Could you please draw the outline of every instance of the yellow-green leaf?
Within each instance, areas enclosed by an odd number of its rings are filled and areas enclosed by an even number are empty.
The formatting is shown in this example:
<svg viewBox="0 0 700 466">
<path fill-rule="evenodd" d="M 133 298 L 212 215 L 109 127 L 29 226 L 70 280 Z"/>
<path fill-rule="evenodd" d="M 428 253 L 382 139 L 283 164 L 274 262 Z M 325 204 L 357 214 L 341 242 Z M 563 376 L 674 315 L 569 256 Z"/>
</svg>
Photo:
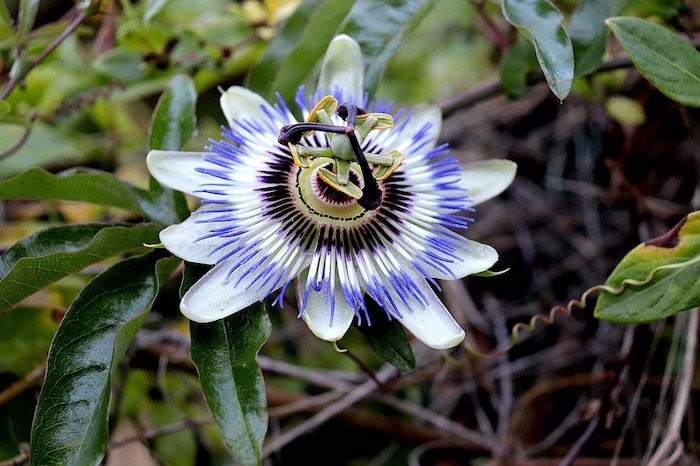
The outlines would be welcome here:
<svg viewBox="0 0 700 466">
<path fill-rule="evenodd" d="M 623 258 L 605 283 L 607 291 L 603 291 L 598 299 L 594 313 L 596 317 L 620 323 L 643 323 L 661 319 L 700 305 L 700 211 L 696 211 L 685 218 L 666 234 L 639 245 Z"/>
</svg>

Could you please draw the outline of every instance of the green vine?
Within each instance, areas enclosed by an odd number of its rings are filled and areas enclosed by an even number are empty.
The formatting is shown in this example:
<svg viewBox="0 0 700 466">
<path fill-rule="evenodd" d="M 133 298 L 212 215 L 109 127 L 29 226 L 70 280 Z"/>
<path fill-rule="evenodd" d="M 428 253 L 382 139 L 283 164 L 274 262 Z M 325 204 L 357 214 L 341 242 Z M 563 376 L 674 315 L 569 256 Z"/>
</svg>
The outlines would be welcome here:
<svg viewBox="0 0 700 466">
<path fill-rule="evenodd" d="M 651 271 L 644 280 L 633 279 L 631 278 L 624 279 L 618 287 L 614 287 L 607 285 L 596 285 L 588 289 L 582 294 L 580 299 L 571 299 L 566 306 L 558 305 L 553 307 L 548 314 L 536 314 L 527 323 L 521 322 L 514 325 L 511 331 L 511 343 L 505 348 L 484 352 L 477 349 L 469 342 L 465 340 L 464 348 L 471 354 L 482 357 L 493 357 L 502 355 L 508 352 L 519 342 L 520 336 L 524 331 L 534 332 L 538 321 L 548 325 L 553 324 L 556 317 L 560 315 L 570 316 L 574 308 L 585 309 L 587 306 L 587 300 L 592 293 L 597 292 L 605 292 L 612 295 L 621 295 L 629 286 L 640 287 L 649 284 L 661 271 L 675 269 L 679 269 L 700 262 L 700 255 L 691 259 L 680 262 L 658 266 Z"/>
</svg>

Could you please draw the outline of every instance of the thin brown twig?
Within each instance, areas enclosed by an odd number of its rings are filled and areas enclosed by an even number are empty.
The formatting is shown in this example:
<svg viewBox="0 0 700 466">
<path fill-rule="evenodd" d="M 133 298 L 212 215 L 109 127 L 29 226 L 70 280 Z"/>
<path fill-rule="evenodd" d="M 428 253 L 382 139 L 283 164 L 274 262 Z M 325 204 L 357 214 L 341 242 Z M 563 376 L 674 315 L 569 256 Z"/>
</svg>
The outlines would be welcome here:
<svg viewBox="0 0 700 466">
<path fill-rule="evenodd" d="M 330 390 L 318 395 L 305 397 L 280 406 L 270 407 L 268 410 L 268 416 L 272 418 L 277 417 L 289 416 L 289 415 L 310 410 L 317 407 L 327 405 L 342 397 L 347 392 L 339 390 Z"/>
<path fill-rule="evenodd" d="M 463 93 L 445 100 L 440 106 L 445 119 L 460 110 L 471 107 L 482 101 L 498 95 L 503 92 L 502 84 L 500 79 L 496 78 L 482 83 Z M 610 59 L 585 76 L 591 76 L 597 74 L 632 67 L 634 62 L 628 57 L 623 56 Z M 545 81 L 544 73 L 539 72 L 529 74 L 527 80 L 528 85 L 534 85 Z M 700 38 L 697 38 L 690 42 L 696 49 L 700 48 Z"/>
<path fill-rule="evenodd" d="M 508 49 L 509 43 L 508 39 L 498 26 L 490 15 L 486 11 L 484 6 L 486 2 L 483 0 L 470 0 L 477 13 L 484 24 L 488 34 L 491 35 L 497 46 L 502 56 Z"/>
<path fill-rule="evenodd" d="M 342 398 L 314 416 L 290 429 L 279 436 L 270 440 L 263 448 L 261 457 L 265 458 L 277 451 L 300 436 L 320 426 L 330 419 L 362 399 L 366 397 L 377 388 L 377 384 L 373 380 L 369 380 L 354 388 Z M 393 366 L 387 364 L 381 369 L 376 374 L 377 379 L 383 382 L 390 379 L 395 374 L 396 370 Z"/>
<path fill-rule="evenodd" d="M 15 397 L 29 388 L 39 383 L 43 376 L 46 368 L 45 363 L 36 367 L 22 378 L 14 383 L 4 390 L 0 392 L 0 406 L 5 404 Z"/>
<path fill-rule="evenodd" d="M 78 15 L 72 20 L 64 31 L 58 36 L 36 57 L 24 68 L 18 73 L 10 78 L 5 87 L 0 95 L 0 99 L 5 100 L 17 85 L 33 68 L 39 64 L 52 52 L 89 16 L 90 12 L 87 8 L 80 11 Z"/>
<path fill-rule="evenodd" d="M 650 466 L 675 464 L 682 451 L 682 444 L 680 438 L 680 431 L 688 404 L 695 366 L 695 356 L 697 344 L 697 337 L 700 308 L 694 308 L 689 314 L 685 352 L 683 363 L 683 370 L 677 386 L 677 392 L 666 429 L 666 434 L 649 461 Z"/>
<path fill-rule="evenodd" d="M 29 137 L 33 128 L 31 125 L 27 125 L 22 129 L 24 130 L 21 136 L 12 146 L 5 150 L 0 153 L 0 160 L 12 154 L 25 144 Z"/>
<path fill-rule="evenodd" d="M 336 377 L 331 377 L 326 371 L 322 372 L 314 369 L 306 368 L 261 355 L 257 358 L 258 363 L 263 371 L 281 374 L 300 379 L 313 384 L 319 387 L 338 390 L 349 391 L 353 385 Z"/>
<path fill-rule="evenodd" d="M 137 434 L 126 438 L 111 442 L 110 444 L 110 448 L 117 448 L 136 441 L 149 441 L 162 436 L 194 427 L 196 427 L 214 422 L 212 416 L 207 416 L 199 418 L 191 419 L 187 418 L 177 422 L 160 427 L 147 430 L 140 432 Z"/>
<path fill-rule="evenodd" d="M 571 466 L 585 444 L 590 438 L 599 424 L 601 419 L 599 414 L 596 414 L 589 422 L 588 426 L 580 437 L 576 441 L 567 454 L 560 463 L 559 466 Z"/>
<path fill-rule="evenodd" d="M 384 391 L 388 391 L 391 389 L 391 385 L 383 382 L 379 380 L 372 369 L 361 359 L 351 351 L 346 348 L 342 353 L 355 362 L 362 371 L 367 375 L 376 383 L 380 390 Z"/>
<path fill-rule="evenodd" d="M 406 414 L 422 420 L 445 432 L 464 441 L 466 444 L 484 451 L 489 448 L 493 448 L 492 442 L 483 435 L 431 410 L 407 401 L 399 399 L 392 395 L 380 393 L 373 395 L 373 398 L 378 400 L 387 405 Z"/>
<path fill-rule="evenodd" d="M 0 466 L 16 466 L 23 465 L 27 464 L 27 460 L 29 459 L 30 453 L 29 445 L 25 443 L 21 443 L 19 446 L 20 452 L 16 457 L 10 458 L 6 460 L 0 461 Z"/>
</svg>

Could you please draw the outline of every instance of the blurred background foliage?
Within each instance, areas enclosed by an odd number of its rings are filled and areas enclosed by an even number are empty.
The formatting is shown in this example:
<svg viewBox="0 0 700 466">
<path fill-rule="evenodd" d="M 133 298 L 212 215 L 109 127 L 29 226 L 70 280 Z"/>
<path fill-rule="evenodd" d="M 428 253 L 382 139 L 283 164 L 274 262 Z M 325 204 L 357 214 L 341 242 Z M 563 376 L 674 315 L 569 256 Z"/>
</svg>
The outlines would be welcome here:
<svg viewBox="0 0 700 466">
<path fill-rule="evenodd" d="M 470 329 L 473 344 L 485 350 L 505 341 L 503 332 L 514 323 L 576 297 L 586 288 L 601 282 L 630 247 L 663 232 L 691 209 L 700 209 L 698 185 L 698 112 L 665 98 L 625 62 L 600 73 L 597 64 L 574 80 L 573 93 L 562 103 L 542 84 L 526 84 L 538 64 L 494 0 L 426 0 L 381 78 L 375 95 L 406 105 L 428 101 L 450 109 L 442 137 L 461 159 L 510 158 L 520 164 L 519 178 L 509 194 L 480 208 L 471 236 L 495 245 L 509 274 L 486 281 L 476 278 L 443 289 L 448 302 Z M 270 453 L 266 464 L 460 464 L 509 458 L 510 464 L 554 464 L 574 448 L 593 464 L 606 464 L 614 454 L 620 464 L 638 464 L 655 427 L 655 406 L 664 401 L 663 370 L 688 370 L 675 357 L 683 321 L 631 329 L 595 322 L 586 311 L 538 331 L 508 355 L 484 360 L 458 352 L 454 359 L 415 348 L 418 369 L 352 412 L 345 412 L 319 430 Z M 55 173 L 78 166 L 103 170 L 144 189 L 149 186 L 145 164 L 152 114 L 158 98 L 175 74 L 190 75 L 197 90 L 197 133 L 184 148 L 197 151 L 218 135 L 223 119 L 218 106 L 219 88 L 264 79 L 250 74 L 270 54 L 283 27 L 299 6 L 300 1 L 152 0 L 101 2 L 40 1 L 4 2 L 0 7 L 0 181 L 37 166 Z M 186 324 L 177 311 L 177 281 L 166 282 L 150 316 L 115 374 L 106 465 L 151 465 L 233 464 L 207 409 L 189 355 Z M 69 304 L 90 279 L 116 261 L 112 257 L 56 282 L 0 316 L 0 465 L 25 462 L 31 424 L 49 344 Z M 340 385 L 365 380 L 362 365 L 377 370 L 382 364 L 355 330 L 343 342 L 355 354 L 353 359 L 314 339 L 292 312 L 272 310 L 273 334 L 263 349 L 272 435 L 316 413 L 333 400 L 319 398 L 330 386 L 319 386 L 313 377 L 327 377 Z M 0 201 L 0 251 L 48 226 L 92 222 L 131 222 L 134 214 L 121 209 L 71 201 Z M 638 16 L 672 28 L 697 43 L 700 26 L 700 6 L 693 0 L 616 0 L 609 13 Z M 455 434 L 462 425 L 481 432 L 491 443 L 477 447 Z M 562 0 L 554 2 L 568 20 L 586 1 Z M 596 436 L 586 438 L 587 411 L 602 416 Z M 688 424 L 686 458 L 697 461 L 697 437 Z M 606 64 L 622 56 L 619 44 L 607 38 Z M 40 54 L 75 22 L 76 28 L 44 59 Z M 314 66 L 300 62 L 300 74 L 314 81 Z M 637 380 L 651 379 L 643 393 L 634 393 Z M 461 95 L 470 103 L 450 108 L 450 100 Z M 300 8 L 312 10 L 324 2 L 307 1 Z"/>
</svg>

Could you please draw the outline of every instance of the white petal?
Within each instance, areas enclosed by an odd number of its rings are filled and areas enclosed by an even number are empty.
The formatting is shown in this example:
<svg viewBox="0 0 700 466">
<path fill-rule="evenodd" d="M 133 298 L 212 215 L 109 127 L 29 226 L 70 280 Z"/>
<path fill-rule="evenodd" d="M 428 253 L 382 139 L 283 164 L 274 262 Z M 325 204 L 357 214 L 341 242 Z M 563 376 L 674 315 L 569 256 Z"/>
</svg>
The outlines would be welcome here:
<svg viewBox="0 0 700 466">
<path fill-rule="evenodd" d="M 262 109 L 263 106 L 268 106 L 268 103 L 258 94 L 243 87 L 237 86 L 232 86 L 222 93 L 220 100 L 220 105 L 230 128 L 234 128 L 234 120 L 264 118 L 268 118 Z"/>
<path fill-rule="evenodd" d="M 311 288 L 308 295 L 302 318 L 314 335 L 323 340 L 334 342 L 342 338 L 349 328 L 355 315 L 355 311 L 347 302 L 338 283 L 336 281 L 334 312 L 331 321 L 331 295 L 326 302 L 326 290 L 322 288 L 319 292 Z M 296 287 L 297 301 L 301 306 L 305 286 L 308 276 L 308 269 L 299 274 Z"/>
<path fill-rule="evenodd" d="M 460 257 L 451 263 L 447 262 L 442 263 L 452 272 L 454 276 L 442 271 L 429 266 L 424 267 L 429 274 L 434 278 L 446 280 L 450 280 L 462 278 L 472 274 L 483 272 L 493 266 L 497 261 L 499 256 L 496 250 L 490 246 L 485 244 L 470 240 L 465 240 L 463 244 L 468 249 L 455 251 L 455 255 Z"/>
<path fill-rule="evenodd" d="M 499 159 L 493 160 L 474 161 L 462 164 L 463 172 L 461 183 L 461 188 L 467 190 L 469 197 L 475 205 L 492 198 L 504 191 L 511 183 L 515 177 L 517 166 L 514 162 L 508 160 Z"/>
<path fill-rule="evenodd" d="M 410 137 L 403 138 L 410 143 L 411 137 L 423 129 L 426 125 L 431 124 L 425 136 L 422 140 L 427 140 L 431 143 L 425 146 L 426 149 L 431 149 L 434 147 L 441 130 L 442 120 L 442 115 L 441 110 L 437 106 L 425 104 L 416 105 L 412 110 L 412 114 L 405 127 L 402 128 L 401 121 L 397 121 L 397 127 L 401 128 L 401 133 Z M 403 149 L 401 146 L 399 149 Z"/>
<path fill-rule="evenodd" d="M 181 301 L 180 310 L 189 319 L 198 322 L 205 323 L 220 319 L 239 311 L 265 298 L 271 291 L 266 287 L 260 290 L 254 283 L 248 287 L 249 281 L 245 279 L 238 283 L 244 269 L 239 269 L 228 277 L 229 269 L 227 262 L 223 262 L 212 269 L 190 288 Z M 257 270 L 250 273 L 247 277 L 253 277 L 257 274 Z"/>
<path fill-rule="evenodd" d="M 341 90 L 343 99 L 353 98 L 359 102 L 363 95 L 363 79 L 364 69 L 361 50 L 358 44 L 350 37 L 346 35 L 337 35 L 330 43 L 323 61 L 317 89 L 322 93 L 333 93 Z"/>
<path fill-rule="evenodd" d="M 412 296 L 407 296 L 407 303 L 403 302 L 392 288 L 388 287 L 402 317 L 396 316 L 402 324 L 417 338 L 430 347 L 437 349 L 447 349 L 458 345 L 464 340 L 465 332 L 454 319 L 419 272 L 413 267 L 408 265 L 404 270 L 418 287 L 427 303 L 419 300 Z"/>
<path fill-rule="evenodd" d="M 170 188 L 190 194 L 199 189 L 200 185 L 207 183 L 211 183 L 214 178 L 210 175 L 204 174 L 195 169 L 207 166 L 204 157 L 210 153 L 196 152 L 168 151 L 153 150 L 149 152 L 146 160 L 149 171 L 160 183 Z"/>
<path fill-rule="evenodd" d="M 197 214 L 212 207 L 208 206 L 202 206 L 182 223 L 170 226 L 161 231 L 159 236 L 161 241 L 166 248 L 175 255 L 189 262 L 212 265 L 216 262 L 216 258 L 223 254 L 224 252 L 210 257 L 211 252 L 225 241 L 219 237 L 203 238 L 209 235 L 213 224 L 197 222 L 204 216 Z"/>
</svg>

